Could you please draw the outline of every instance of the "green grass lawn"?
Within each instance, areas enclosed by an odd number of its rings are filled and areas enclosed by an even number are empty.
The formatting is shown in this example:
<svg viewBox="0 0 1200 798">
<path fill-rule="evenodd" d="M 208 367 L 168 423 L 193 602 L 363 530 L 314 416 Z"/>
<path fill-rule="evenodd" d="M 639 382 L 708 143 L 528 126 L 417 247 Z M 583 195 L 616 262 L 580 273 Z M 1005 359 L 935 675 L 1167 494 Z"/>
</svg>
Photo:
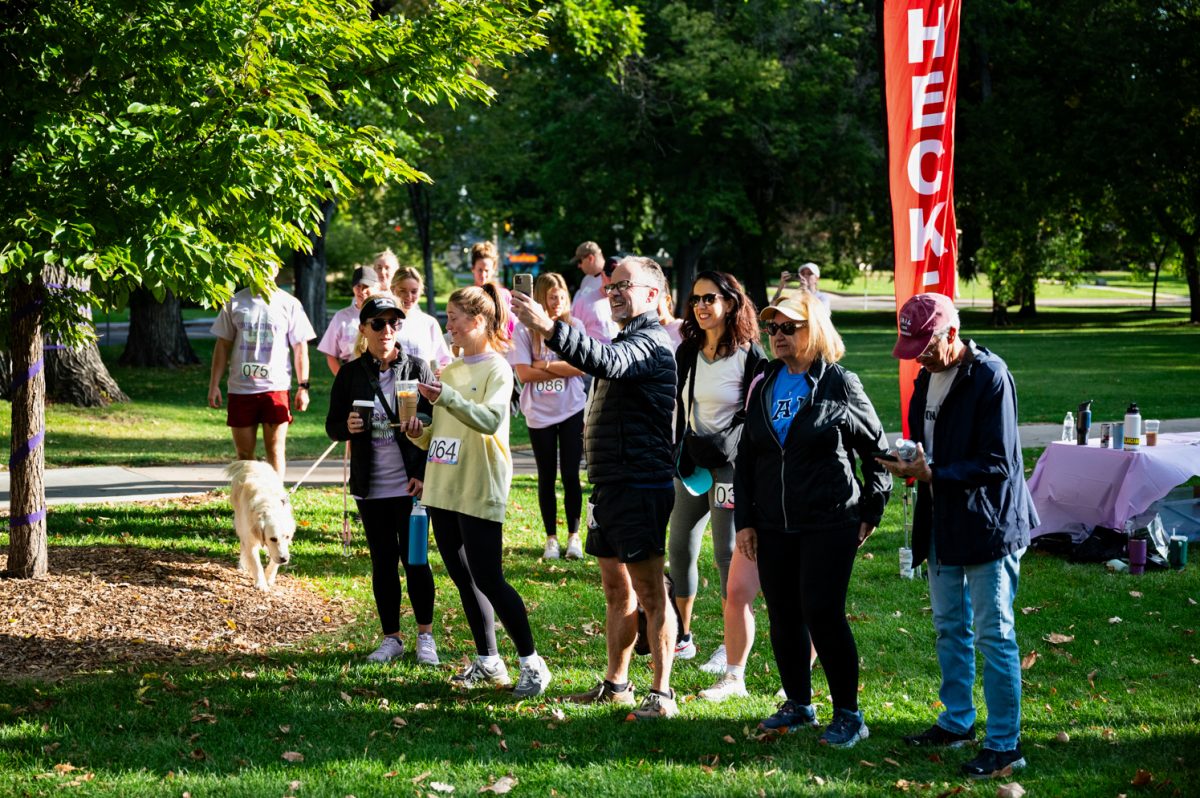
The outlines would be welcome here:
<svg viewBox="0 0 1200 798">
<path fill-rule="evenodd" d="M 1067 286 L 1058 281 L 1046 279 L 1038 280 L 1037 299 L 1149 299 L 1153 286 L 1153 276 L 1137 277 L 1126 271 L 1102 271 L 1085 274 L 1075 286 Z M 866 295 L 877 297 L 894 295 L 893 273 L 888 271 L 872 271 L 866 284 Z M 1159 276 L 1158 287 L 1159 295 L 1188 296 L 1188 287 L 1182 274 L 1163 274 Z M 989 298 L 991 289 L 987 274 L 980 274 L 973 281 L 960 280 L 959 290 L 962 297 Z M 822 281 L 823 289 L 850 296 L 863 296 L 864 281 L 861 275 L 851 282 L 845 284 Z M 1107 288 L 1097 287 L 1098 278 L 1107 284 Z"/>
<path fill-rule="evenodd" d="M 1058 309 L 1041 311 L 1034 320 L 1016 320 L 1011 328 L 992 329 L 987 312 L 966 310 L 962 314 L 964 334 L 1006 359 L 1017 380 L 1021 422 L 1057 423 L 1083 400 L 1092 399 L 1094 423 L 1122 417 L 1129 401 L 1138 400 L 1144 417 L 1165 419 L 1200 417 L 1200 329 L 1186 324 L 1186 310 Z M 212 340 L 197 340 L 192 343 L 203 364 L 179 369 L 133 369 L 116 366 L 120 347 L 102 347 L 102 354 L 115 378 L 133 401 L 96 410 L 54 405 L 47 407 L 47 462 L 49 466 L 219 462 L 231 459 L 232 445 L 223 410 L 208 409 L 206 399 Z M 887 430 L 900 429 L 897 365 L 890 354 L 894 338 L 894 316 L 885 312 L 839 312 L 835 320 L 847 344 L 846 366 L 859 374 Z M 289 431 L 288 452 L 291 459 L 315 459 L 329 444 L 323 428 L 332 377 L 314 347 L 312 369 L 312 407 L 298 416 Z M 529 444 L 523 417 L 513 418 L 511 440 L 515 447 Z M 0 436 L 8 436 L 11 404 L 0 401 Z"/>
<path fill-rule="evenodd" d="M 303 526 L 288 573 L 330 596 L 350 597 L 358 611 L 357 621 L 326 638 L 256 656 L 214 655 L 207 664 L 145 663 L 59 681 L 0 684 L 0 795 L 253 796 L 439 795 L 432 782 L 455 786 L 455 795 L 472 795 L 499 777 L 512 774 L 517 796 L 995 795 L 998 782 L 970 783 L 956 769 L 972 752 L 908 750 L 899 738 L 924 728 L 936 716 L 938 675 L 926 585 L 897 578 L 898 501 L 857 562 L 848 608 L 862 661 L 861 698 L 872 736 L 849 751 L 824 749 L 811 732 L 769 742 L 753 739 L 754 725 L 772 710 L 778 683 L 761 605 L 758 640 L 746 671 L 751 699 L 717 706 L 690 698 L 713 680 L 697 668 L 719 640 L 718 579 L 707 547 L 701 558 L 703 585 L 697 601 L 695 631 L 702 656 L 677 666 L 673 683 L 682 699 L 679 718 L 654 724 L 628 725 L 619 710 L 556 704 L 544 699 L 516 702 L 504 693 L 456 694 L 446 684 L 454 664 L 473 650 L 457 599 L 437 555 L 431 552 L 438 590 L 435 621 L 443 667 L 419 669 L 410 658 L 389 667 L 362 663 L 377 639 L 365 549 L 349 560 L 339 555 L 340 497 L 334 490 L 304 490 L 295 503 Z M 1130 577 L 1030 553 L 1024 561 L 1016 622 L 1022 654 L 1037 661 L 1024 672 L 1023 743 L 1030 767 L 1014 776 L 1032 795 L 1200 794 L 1199 648 L 1193 633 L 1200 621 L 1200 568 Z M 542 563 L 533 480 L 516 479 L 506 530 L 506 572 L 528 604 L 537 642 L 555 675 L 547 698 L 589 686 L 603 674 L 603 604 L 595 561 Z M 104 525 L 92 524 L 95 508 L 56 508 L 50 515 L 51 546 L 143 546 L 210 557 L 233 565 L 235 544 L 223 498 L 205 504 L 106 507 Z M 818 671 L 814 681 L 821 718 L 830 716 L 824 680 Z M 631 675 L 640 689 L 650 682 L 646 659 L 638 659 Z M 1153 787 L 1130 786 L 1139 768 L 1153 775 Z M 501 653 L 513 668 L 516 654 L 502 635 Z M 92 777 L 64 794 L 63 786 L 86 773 Z M 1051 632 L 1073 637 L 1069 643 L 1047 643 Z M 280 757 L 291 750 L 304 756 L 292 765 Z M 412 636 L 412 617 L 403 618 L 404 634 Z M 5 619 L 23 609 L 4 607 Z"/>
</svg>

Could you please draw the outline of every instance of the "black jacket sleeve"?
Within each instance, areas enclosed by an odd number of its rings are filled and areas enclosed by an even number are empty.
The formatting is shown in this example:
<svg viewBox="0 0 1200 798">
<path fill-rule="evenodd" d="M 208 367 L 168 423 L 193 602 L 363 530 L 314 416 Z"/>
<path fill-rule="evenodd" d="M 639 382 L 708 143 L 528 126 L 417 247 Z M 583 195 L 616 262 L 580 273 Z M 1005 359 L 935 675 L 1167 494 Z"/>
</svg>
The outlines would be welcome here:
<svg viewBox="0 0 1200 798">
<path fill-rule="evenodd" d="M 608 380 L 633 379 L 654 374 L 658 368 L 656 351 L 662 344 L 652 335 L 638 328 L 626 337 L 606 345 L 561 321 L 557 321 L 553 331 L 546 341 L 547 346 L 559 354 L 566 362 L 592 376 Z"/>
<path fill-rule="evenodd" d="M 857 455 L 863 480 L 863 494 L 859 503 L 860 523 L 878 526 L 892 489 L 892 476 L 875 460 L 874 453 L 888 448 L 886 434 L 874 408 L 857 375 L 847 371 L 845 376 L 848 395 L 847 412 L 848 437 L 845 445 Z"/>
</svg>

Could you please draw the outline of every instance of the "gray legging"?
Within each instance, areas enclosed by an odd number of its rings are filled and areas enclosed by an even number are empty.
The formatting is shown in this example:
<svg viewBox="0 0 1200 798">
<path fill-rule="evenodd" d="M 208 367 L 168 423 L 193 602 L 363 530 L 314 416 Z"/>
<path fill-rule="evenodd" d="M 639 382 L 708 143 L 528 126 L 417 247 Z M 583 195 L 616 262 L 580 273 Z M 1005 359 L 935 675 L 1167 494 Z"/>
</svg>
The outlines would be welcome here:
<svg viewBox="0 0 1200 798">
<path fill-rule="evenodd" d="M 734 470 L 732 465 L 713 470 L 714 486 L 705 495 L 694 496 L 685 489 L 679 479 L 674 480 L 675 504 L 670 518 L 669 535 L 669 556 L 676 597 L 686 598 L 696 595 L 699 581 L 697 565 L 704 530 L 711 514 L 714 556 L 720 575 L 722 598 L 726 596 L 727 580 L 735 544 L 735 535 L 733 510 L 714 506 L 717 485 L 733 483 Z"/>
</svg>

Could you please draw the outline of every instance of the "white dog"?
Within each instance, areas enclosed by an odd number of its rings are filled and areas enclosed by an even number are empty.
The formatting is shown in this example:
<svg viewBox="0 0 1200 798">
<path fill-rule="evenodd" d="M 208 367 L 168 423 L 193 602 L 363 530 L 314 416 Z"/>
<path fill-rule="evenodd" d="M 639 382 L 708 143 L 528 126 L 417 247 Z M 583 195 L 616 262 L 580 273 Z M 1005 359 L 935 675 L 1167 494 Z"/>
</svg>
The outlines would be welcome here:
<svg viewBox="0 0 1200 798">
<path fill-rule="evenodd" d="M 238 459 L 227 467 L 226 474 L 232 478 L 231 495 L 235 528 L 240 540 L 240 555 L 239 570 L 248 571 L 254 578 L 256 588 L 268 592 L 274 583 L 278 568 L 289 561 L 289 547 L 295 532 L 295 523 L 289 498 L 281 478 L 273 467 L 263 462 Z M 264 572 L 259 554 L 265 548 L 269 561 Z"/>
</svg>

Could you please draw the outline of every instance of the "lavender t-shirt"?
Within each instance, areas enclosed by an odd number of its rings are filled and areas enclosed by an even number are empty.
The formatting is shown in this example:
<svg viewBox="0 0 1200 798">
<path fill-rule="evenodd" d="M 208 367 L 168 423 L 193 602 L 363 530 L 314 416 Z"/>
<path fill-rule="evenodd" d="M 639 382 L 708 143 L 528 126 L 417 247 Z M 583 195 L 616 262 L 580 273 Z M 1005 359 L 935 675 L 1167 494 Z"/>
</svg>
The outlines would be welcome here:
<svg viewBox="0 0 1200 798">
<path fill-rule="evenodd" d="M 520 407 L 525 416 L 528 428 L 541 429 L 563 422 L 583 409 L 586 399 L 582 377 L 557 377 L 550 380 L 539 381 L 523 384 L 520 399 Z M 561 359 L 558 355 L 543 344 L 542 351 L 535 355 L 533 351 L 533 336 L 524 325 L 518 325 L 515 335 L 514 346 L 509 360 L 512 365 L 531 365 L 534 360 L 544 360 L 548 362 Z M 586 334 L 585 326 L 576 318 L 571 323 L 574 328 Z"/>
<path fill-rule="evenodd" d="M 316 334 L 299 300 L 278 288 L 266 299 L 254 295 L 249 288 L 235 294 L 221 310 L 210 330 L 216 337 L 234 342 L 230 357 L 227 391 L 231 394 L 253 394 L 289 390 L 291 383 L 291 353 L 293 345 L 315 339 Z"/>
<path fill-rule="evenodd" d="M 397 431 L 390 426 L 390 420 L 377 394 L 371 420 L 371 440 L 373 451 L 370 488 L 367 496 L 354 498 L 379 499 L 405 496 L 409 495 L 407 488 L 408 479 L 402 455 L 396 440 Z M 395 374 L 391 371 L 380 372 L 380 391 L 395 411 Z"/>
<path fill-rule="evenodd" d="M 414 306 L 412 310 L 408 312 L 396 339 L 405 353 L 427 364 L 435 359 L 440 367 L 447 365 L 453 358 L 446 343 L 443 333 L 437 319 Z"/>
<path fill-rule="evenodd" d="M 360 309 L 352 304 L 336 312 L 328 325 L 325 333 L 317 347 L 318 351 L 346 362 L 354 358 L 354 349 L 359 333 L 359 319 Z"/>
</svg>

